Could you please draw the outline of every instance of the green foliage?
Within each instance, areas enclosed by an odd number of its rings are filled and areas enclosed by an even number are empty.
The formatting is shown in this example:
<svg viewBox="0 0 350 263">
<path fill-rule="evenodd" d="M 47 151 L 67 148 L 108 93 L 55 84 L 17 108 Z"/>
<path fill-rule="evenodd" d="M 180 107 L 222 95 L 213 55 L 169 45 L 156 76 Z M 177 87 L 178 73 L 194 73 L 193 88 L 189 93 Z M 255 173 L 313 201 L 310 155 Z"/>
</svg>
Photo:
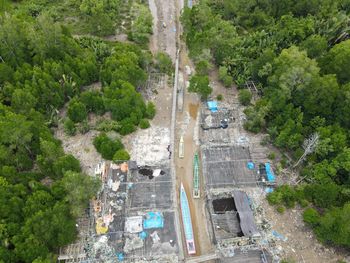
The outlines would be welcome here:
<svg viewBox="0 0 350 263">
<path fill-rule="evenodd" d="M 144 45 L 148 43 L 149 37 L 152 33 L 152 21 L 153 19 L 151 14 L 150 11 L 147 6 L 135 3 L 134 3 L 131 10 L 133 19 L 131 26 L 131 30 L 129 35 L 131 40 L 132 40 L 139 44 Z"/>
<path fill-rule="evenodd" d="M 277 208 L 277 212 L 281 214 L 283 214 L 285 211 L 285 207 L 283 206 L 278 206 Z"/>
<path fill-rule="evenodd" d="M 146 119 L 142 119 L 140 122 L 140 128 L 142 129 L 146 129 L 150 127 L 150 124 L 148 120 Z"/>
<path fill-rule="evenodd" d="M 148 102 L 146 108 L 146 112 L 145 117 L 149 119 L 153 119 L 156 113 L 156 109 L 154 103 L 150 102 Z"/>
<path fill-rule="evenodd" d="M 276 157 L 276 153 L 274 152 L 270 152 L 267 157 L 269 158 L 267 159 L 274 160 Z"/>
<path fill-rule="evenodd" d="M 312 208 L 309 208 L 305 210 L 303 214 L 303 218 L 304 222 L 305 222 L 309 225 L 313 227 L 318 225 L 320 219 L 320 215 L 319 214 L 316 210 Z"/>
<path fill-rule="evenodd" d="M 83 214 L 84 209 L 88 207 L 89 200 L 95 195 L 97 191 L 100 187 L 101 183 L 97 178 L 93 177 L 83 174 L 71 171 L 67 171 L 62 179 L 60 183 L 67 194 L 65 198 L 71 206 L 71 212 L 73 216 L 77 217 Z"/>
<path fill-rule="evenodd" d="M 113 157 L 113 161 L 116 163 L 120 163 L 124 161 L 126 161 L 130 159 L 130 155 L 129 154 L 125 149 L 121 149 L 117 151 L 116 152 Z"/>
<path fill-rule="evenodd" d="M 82 93 L 81 93 L 79 98 L 80 102 L 84 104 L 88 112 L 92 112 L 101 115 L 105 113 L 105 109 L 102 95 L 100 92 L 96 91 L 86 91 Z"/>
<path fill-rule="evenodd" d="M 305 199 L 304 192 L 302 188 L 293 188 L 287 185 L 282 185 L 274 190 L 274 192 L 268 194 L 267 197 L 268 202 L 272 205 L 279 205 L 279 206 L 283 205 L 287 208 L 291 208 L 295 207 L 296 202 L 301 202 Z"/>
<path fill-rule="evenodd" d="M 66 118 L 66 120 L 64 122 L 64 130 L 66 134 L 70 136 L 74 136 L 76 133 L 76 129 L 75 124 L 70 118 Z"/>
<path fill-rule="evenodd" d="M 134 123 L 132 119 L 125 119 L 120 122 L 121 126 L 120 130 L 119 128 L 119 133 L 122 135 L 126 135 L 131 133 L 135 131 L 137 128 Z"/>
<path fill-rule="evenodd" d="M 195 92 L 199 94 L 203 100 L 207 99 L 210 94 L 211 94 L 212 90 L 212 89 L 209 85 L 209 80 L 208 76 L 195 75 L 191 77 L 190 81 L 190 85 L 188 89 L 189 92 Z"/>
<path fill-rule="evenodd" d="M 86 118 L 88 113 L 103 114 L 110 110 L 113 117 L 121 121 L 126 119 L 135 128 L 142 119 L 154 115 L 155 111 L 154 106 L 147 107 L 141 95 L 134 89 L 147 79 L 144 69 L 150 64 L 151 59 L 149 53 L 134 45 L 117 43 L 110 44 L 103 41 L 87 37 L 77 39 L 73 38 L 67 26 L 56 22 L 62 21 L 75 23 L 75 19 L 65 19 L 67 3 L 62 1 L 59 11 L 55 2 L 22 1 L 0 19 L 0 158 L 0 262 L 54 262 L 59 248 L 73 242 L 76 237 L 76 218 L 83 214 L 91 198 L 99 188 L 100 184 L 96 179 L 81 174 L 80 162 L 71 155 L 65 155 L 60 142 L 53 137 L 53 133 L 48 126 L 54 124 L 62 107 L 68 102 L 67 118 L 63 125 L 66 132 L 71 135 L 75 134 L 77 127 L 82 133 L 88 130 Z M 101 35 L 110 30 L 114 32 L 114 23 L 119 23 L 111 13 L 117 11 L 120 2 L 114 0 L 98 3 L 86 1 L 69 7 L 69 12 L 74 12 L 79 4 L 87 5 L 81 9 L 85 14 L 78 19 L 85 20 L 88 28 L 90 22 L 95 20 L 96 32 Z M 110 159 L 123 147 L 121 141 L 98 138 L 95 143 L 101 152 Z M 95 85 L 89 85 L 100 79 L 103 83 L 101 89 L 94 90 Z M 122 129 L 115 120 L 110 123 L 113 130 Z M 103 15 L 98 13 L 102 3 Z M 69 17 L 74 18 L 79 12 Z"/>
<path fill-rule="evenodd" d="M 223 100 L 223 96 L 224 95 L 221 94 L 217 95 L 216 99 L 219 101 L 222 101 Z"/>
<path fill-rule="evenodd" d="M 87 112 L 86 107 L 82 102 L 72 99 L 74 100 L 71 100 L 68 106 L 67 114 L 70 120 L 71 119 L 73 122 L 78 123 L 76 122 L 81 122 L 87 118 Z"/>
<path fill-rule="evenodd" d="M 350 234 L 348 227 L 348 223 L 350 212 L 350 204 L 348 203 L 341 208 L 334 208 L 325 213 L 320 219 L 318 224 L 315 228 L 315 232 L 318 238 L 323 242 L 327 244 L 331 244 L 349 247 L 350 246 L 349 239 Z"/>
<path fill-rule="evenodd" d="M 246 106 L 249 105 L 252 97 L 252 95 L 250 91 L 246 89 L 242 89 L 244 90 L 240 90 L 239 93 L 238 97 L 241 104 Z"/>
<path fill-rule="evenodd" d="M 170 75 L 173 73 L 174 69 L 171 58 L 170 57 L 167 53 L 162 52 L 158 52 L 155 57 L 156 61 L 155 67 L 162 73 L 166 73 L 166 74 Z"/>
<path fill-rule="evenodd" d="M 99 131 L 106 132 L 115 131 L 117 132 L 120 128 L 120 126 L 118 122 L 113 120 L 103 119 L 101 120 L 99 120 L 96 125 L 96 129 Z"/>
<path fill-rule="evenodd" d="M 78 130 L 81 134 L 85 134 L 86 133 L 90 130 L 90 126 L 87 120 L 86 120 L 82 121 L 82 122 L 78 124 Z"/>
<path fill-rule="evenodd" d="M 232 86 L 233 82 L 233 81 L 232 77 L 228 74 L 228 70 L 227 67 L 223 66 L 220 66 L 219 69 L 219 78 L 223 83 L 225 87 L 229 87 Z"/>
<path fill-rule="evenodd" d="M 349 76 L 350 72 L 349 70 L 350 64 L 349 65 L 350 53 L 350 40 L 346 40 L 334 46 L 325 57 L 322 61 L 321 63 L 326 72 L 329 73 L 336 74 L 338 81 L 343 84 L 349 82 L 350 78 Z"/>
<path fill-rule="evenodd" d="M 101 154 L 103 158 L 108 160 L 112 160 L 115 153 L 119 150 L 124 148 L 124 146 L 120 140 L 119 139 L 113 140 L 108 137 L 105 133 L 101 133 L 101 134 L 94 138 L 94 139 L 93 143 L 97 151 Z"/>
</svg>

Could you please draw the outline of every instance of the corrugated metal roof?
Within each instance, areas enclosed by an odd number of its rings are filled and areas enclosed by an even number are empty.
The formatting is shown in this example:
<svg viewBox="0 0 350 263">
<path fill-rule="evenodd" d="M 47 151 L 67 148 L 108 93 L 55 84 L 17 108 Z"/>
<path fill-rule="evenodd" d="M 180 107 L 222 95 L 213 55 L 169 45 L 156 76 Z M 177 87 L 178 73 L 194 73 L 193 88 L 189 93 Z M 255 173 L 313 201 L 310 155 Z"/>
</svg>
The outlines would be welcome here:
<svg viewBox="0 0 350 263">
<path fill-rule="evenodd" d="M 238 214 L 239 214 L 241 228 L 244 235 L 245 236 L 249 237 L 254 235 L 259 234 L 258 230 L 255 223 L 254 218 L 253 212 L 250 206 L 248 197 L 246 193 L 242 191 L 237 191 L 236 189 L 233 193 L 234 200 Z"/>
</svg>

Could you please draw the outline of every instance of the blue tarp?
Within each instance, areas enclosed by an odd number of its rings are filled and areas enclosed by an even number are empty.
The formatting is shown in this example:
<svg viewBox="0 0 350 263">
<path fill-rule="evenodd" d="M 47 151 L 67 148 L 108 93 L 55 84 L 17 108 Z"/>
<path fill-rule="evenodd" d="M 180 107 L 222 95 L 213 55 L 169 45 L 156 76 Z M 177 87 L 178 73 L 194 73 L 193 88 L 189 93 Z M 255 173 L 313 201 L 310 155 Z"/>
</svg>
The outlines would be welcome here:
<svg viewBox="0 0 350 263">
<path fill-rule="evenodd" d="M 266 193 L 271 193 L 275 190 L 274 189 L 270 187 L 266 187 L 265 190 Z"/>
<path fill-rule="evenodd" d="M 119 260 L 120 262 L 124 260 L 124 254 L 122 253 L 117 253 L 118 262 Z"/>
<path fill-rule="evenodd" d="M 283 236 L 283 235 L 274 230 L 272 230 L 272 235 L 279 239 L 283 241 L 287 241 L 288 238 Z"/>
<path fill-rule="evenodd" d="M 164 226 L 164 219 L 162 213 L 158 212 L 149 212 L 146 214 L 146 218 L 143 221 L 143 227 L 144 229 L 159 228 L 163 228 Z"/>
<path fill-rule="evenodd" d="M 145 240 L 148 234 L 146 233 L 148 232 L 143 231 L 139 233 L 139 237 L 143 240 Z"/>
<path fill-rule="evenodd" d="M 207 103 L 208 107 L 211 112 L 217 112 L 218 110 L 217 102 L 215 101 L 208 101 Z"/>
<path fill-rule="evenodd" d="M 274 182 L 275 181 L 275 177 L 271 168 L 271 167 L 270 163 L 265 163 L 265 167 L 267 176 L 267 180 L 270 182 Z"/>
<path fill-rule="evenodd" d="M 254 163 L 253 162 L 249 162 L 247 163 L 247 167 L 249 170 L 253 170 L 254 168 Z"/>
</svg>

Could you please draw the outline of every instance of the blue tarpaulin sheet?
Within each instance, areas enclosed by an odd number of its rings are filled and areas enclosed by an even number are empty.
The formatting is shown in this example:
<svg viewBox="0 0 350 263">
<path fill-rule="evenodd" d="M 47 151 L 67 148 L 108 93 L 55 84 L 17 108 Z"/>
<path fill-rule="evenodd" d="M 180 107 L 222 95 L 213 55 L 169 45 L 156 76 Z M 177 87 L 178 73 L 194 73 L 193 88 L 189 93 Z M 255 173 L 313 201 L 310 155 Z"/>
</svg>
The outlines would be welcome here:
<svg viewBox="0 0 350 263">
<path fill-rule="evenodd" d="M 208 107 L 211 112 L 217 112 L 218 110 L 217 102 L 215 101 L 208 101 L 207 103 Z"/>
<path fill-rule="evenodd" d="M 145 240 L 148 234 L 146 233 L 148 232 L 143 231 L 139 233 L 139 237 L 143 240 Z"/>
<path fill-rule="evenodd" d="M 253 162 L 249 162 L 247 163 L 247 167 L 249 170 L 253 170 L 254 168 L 254 163 Z"/>
<path fill-rule="evenodd" d="M 265 167 L 267 176 L 267 180 L 270 182 L 274 182 L 275 181 L 275 177 L 272 171 L 270 163 L 265 163 Z"/>
<path fill-rule="evenodd" d="M 119 262 L 120 260 L 120 262 L 124 260 L 124 254 L 122 253 L 118 253 L 117 256 Z"/>
<path fill-rule="evenodd" d="M 275 190 L 274 189 L 270 187 L 266 187 L 265 190 L 266 193 L 271 193 Z"/>
<path fill-rule="evenodd" d="M 164 219 L 162 213 L 158 212 L 149 212 L 146 214 L 146 218 L 143 221 L 143 228 L 146 229 L 159 228 L 163 228 L 164 226 Z"/>
</svg>

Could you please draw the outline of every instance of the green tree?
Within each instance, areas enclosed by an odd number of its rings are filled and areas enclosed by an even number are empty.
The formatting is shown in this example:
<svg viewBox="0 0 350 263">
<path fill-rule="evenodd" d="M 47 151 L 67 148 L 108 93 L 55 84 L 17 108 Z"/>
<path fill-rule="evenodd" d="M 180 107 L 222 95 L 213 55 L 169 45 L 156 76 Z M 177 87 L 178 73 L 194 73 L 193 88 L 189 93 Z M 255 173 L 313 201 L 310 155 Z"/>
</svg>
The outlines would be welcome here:
<svg viewBox="0 0 350 263">
<path fill-rule="evenodd" d="M 155 57 L 156 59 L 156 68 L 161 72 L 170 75 L 172 74 L 174 69 L 173 66 L 172 61 L 169 55 L 163 52 L 158 52 Z"/>
<path fill-rule="evenodd" d="M 303 214 L 303 220 L 308 224 L 313 227 L 317 225 L 320 219 L 320 215 L 319 214 L 316 210 L 312 208 L 309 208 L 305 210 Z"/>
<path fill-rule="evenodd" d="M 70 118 L 66 118 L 65 122 L 64 123 L 64 129 L 65 133 L 71 136 L 74 136 L 76 133 L 76 128 L 74 123 Z"/>
<path fill-rule="evenodd" d="M 229 87 L 233 84 L 233 80 L 231 76 L 228 73 L 227 67 L 223 66 L 220 66 L 219 69 L 219 78 L 223 83 L 225 87 Z"/>
<path fill-rule="evenodd" d="M 71 171 L 67 171 L 62 179 L 60 183 L 64 188 L 67 194 L 65 198 L 70 205 L 70 209 L 73 216 L 77 217 L 82 215 L 84 210 L 88 205 L 89 200 L 95 195 L 100 187 L 101 181 L 97 178 L 93 177 L 83 174 Z"/>
<path fill-rule="evenodd" d="M 124 149 L 121 149 L 117 151 L 116 152 L 113 157 L 113 161 L 116 163 L 120 163 L 120 162 L 129 160 L 130 158 L 130 156 L 128 152 Z"/>
<path fill-rule="evenodd" d="M 110 139 L 105 133 L 101 133 L 101 134 L 94 138 L 94 139 L 93 143 L 97 151 L 101 154 L 103 158 L 108 160 L 112 160 L 115 153 L 117 151 L 124 148 L 124 146 L 120 140 L 119 139 L 115 140 Z"/>
<path fill-rule="evenodd" d="M 75 123 L 80 122 L 86 119 L 87 117 L 87 113 L 86 106 L 81 102 L 77 100 L 72 100 L 69 104 L 67 112 L 68 117 Z"/>
<path fill-rule="evenodd" d="M 140 128 L 142 129 L 146 129 L 150 127 L 150 124 L 148 120 L 146 119 L 142 119 L 140 122 Z"/>
<path fill-rule="evenodd" d="M 212 90 L 212 89 L 209 85 L 209 80 L 208 76 L 194 75 L 190 80 L 190 85 L 188 89 L 189 92 L 194 92 L 198 93 L 201 97 L 201 98 L 205 100 L 211 94 Z"/>
<path fill-rule="evenodd" d="M 139 44 L 145 45 L 148 41 L 149 37 L 152 33 L 152 23 L 153 19 L 149 9 L 146 6 L 135 3 L 132 7 L 133 20 L 131 26 L 131 32 L 130 36 L 132 40 Z"/>
<path fill-rule="evenodd" d="M 340 83 L 345 83 L 349 82 L 350 78 L 350 40 L 346 40 L 334 46 L 328 53 L 321 62 L 323 70 L 328 73 L 336 74 L 337 78 Z"/>
<path fill-rule="evenodd" d="M 249 90 L 245 89 L 241 90 L 240 89 L 238 97 L 241 104 L 246 106 L 250 104 L 252 96 L 251 92 Z"/>
</svg>

